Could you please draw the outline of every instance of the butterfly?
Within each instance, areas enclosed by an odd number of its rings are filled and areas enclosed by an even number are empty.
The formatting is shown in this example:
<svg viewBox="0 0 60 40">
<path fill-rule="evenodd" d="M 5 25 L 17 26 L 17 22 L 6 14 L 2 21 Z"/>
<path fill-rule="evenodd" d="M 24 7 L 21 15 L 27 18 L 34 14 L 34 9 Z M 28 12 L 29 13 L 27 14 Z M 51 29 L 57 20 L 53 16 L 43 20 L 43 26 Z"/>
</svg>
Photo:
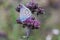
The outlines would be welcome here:
<svg viewBox="0 0 60 40">
<path fill-rule="evenodd" d="M 27 7 L 22 4 L 19 4 L 23 7 L 20 8 L 20 19 L 22 22 L 26 20 L 27 19 L 32 16 L 32 13 Z"/>
</svg>

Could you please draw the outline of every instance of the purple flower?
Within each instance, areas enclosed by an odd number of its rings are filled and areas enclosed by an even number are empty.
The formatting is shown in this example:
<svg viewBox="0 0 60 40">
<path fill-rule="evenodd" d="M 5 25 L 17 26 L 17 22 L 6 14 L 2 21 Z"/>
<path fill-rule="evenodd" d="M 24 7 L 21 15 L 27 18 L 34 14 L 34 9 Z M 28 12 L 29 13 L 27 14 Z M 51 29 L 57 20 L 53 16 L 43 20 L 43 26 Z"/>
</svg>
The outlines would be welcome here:
<svg viewBox="0 0 60 40">
<path fill-rule="evenodd" d="M 42 7 L 38 7 L 38 9 L 36 11 L 38 16 L 40 14 L 44 14 L 45 12 L 45 11 Z"/>
<path fill-rule="evenodd" d="M 2 37 L 6 38 L 7 37 L 7 33 L 3 31 L 1 32 L 0 33 L 0 37 Z"/>
<path fill-rule="evenodd" d="M 15 20 L 18 22 L 16 23 L 22 24 L 29 27 L 33 29 L 38 29 L 40 25 L 40 22 L 33 17 L 31 17 L 27 19 L 22 23 L 19 19 Z"/>
<path fill-rule="evenodd" d="M 25 6 L 28 8 L 33 12 L 36 12 L 34 11 L 38 8 L 38 4 L 33 2 L 31 2 Z"/>
<path fill-rule="evenodd" d="M 32 26 L 32 28 L 39 28 L 40 22 L 39 21 L 35 19 L 33 20 L 32 17 L 29 18 L 25 21 L 23 22 Z"/>
</svg>

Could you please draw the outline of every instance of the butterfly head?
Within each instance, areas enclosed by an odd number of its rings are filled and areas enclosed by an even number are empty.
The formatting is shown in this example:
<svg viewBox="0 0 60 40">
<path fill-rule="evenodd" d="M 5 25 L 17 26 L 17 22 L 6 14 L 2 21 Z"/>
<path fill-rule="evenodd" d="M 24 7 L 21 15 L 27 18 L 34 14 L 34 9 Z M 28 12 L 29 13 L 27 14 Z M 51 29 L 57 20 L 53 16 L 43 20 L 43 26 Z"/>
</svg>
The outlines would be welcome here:
<svg viewBox="0 0 60 40">
<path fill-rule="evenodd" d="M 20 12 L 20 8 L 21 9 L 23 5 L 21 4 L 19 4 L 16 9 L 17 12 Z"/>
</svg>

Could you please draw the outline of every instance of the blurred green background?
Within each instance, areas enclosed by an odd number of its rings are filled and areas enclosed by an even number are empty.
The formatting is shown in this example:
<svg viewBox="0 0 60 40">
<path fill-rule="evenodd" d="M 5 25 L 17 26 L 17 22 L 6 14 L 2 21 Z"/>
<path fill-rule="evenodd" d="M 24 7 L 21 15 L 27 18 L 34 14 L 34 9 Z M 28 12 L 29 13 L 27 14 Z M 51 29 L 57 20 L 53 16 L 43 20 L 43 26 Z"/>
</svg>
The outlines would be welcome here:
<svg viewBox="0 0 60 40">
<path fill-rule="evenodd" d="M 19 16 L 19 12 L 18 14 L 15 9 L 20 2 L 20 0 L 0 0 L 0 30 L 1 30 L 5 31 L 8 35 L 9 40 L 22 40 L 21 36 L 25 35 L 24 34 L 24 27 L 23 29 L 21 24 L 17 24 L 16 21 L 16 20 Z M 49 33 L 51 32 L 46 29 L 51 29 L 49 30 L 54 29 L 60 29 L 60 9 L 55 9 L 53 8 L 49 5 L 50 1 L 48 0 L 36 0 L 36 1 L 39 5 L 40 6 L 44 8 L 46 13 L 45 15 L 41 15 L 36 18 L 41 22 L 41 26 L 40 29 L 36 30 L 33 30 L 33 32 L 30 37 L 29 40 L 45 40 L 46 36 L 49 31 Z M 56 36 L 54 36 L 52 40 L 60 40 L 60 35 Z M 29 0 L 23 0 L 22 3 L 25 4 L 31 0 L 27 1 Z M 53 0 L 52 3 L 55 3 L 57 1 Z M 24 38 L 24 40 L 25 40 L 25 39 Z"/>
</svg>

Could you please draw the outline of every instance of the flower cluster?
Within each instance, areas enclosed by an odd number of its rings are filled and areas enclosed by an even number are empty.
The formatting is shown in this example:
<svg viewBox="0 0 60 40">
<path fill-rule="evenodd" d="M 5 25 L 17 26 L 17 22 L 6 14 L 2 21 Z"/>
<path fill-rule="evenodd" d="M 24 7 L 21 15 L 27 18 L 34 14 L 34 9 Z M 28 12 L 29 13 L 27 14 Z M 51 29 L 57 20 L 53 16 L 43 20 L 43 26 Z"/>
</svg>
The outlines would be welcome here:
<svg viewBox="0 0 60 40">
<path fill-rule="evenodd" d="M 36 19 L 34 19 L 36 18 L 32 16 L 32 17 L 27 18 L 25 21 L 21 22 L 20 19 L 18 19 L 16 20 L 18 24 L 23 24 L 24 27 L 29 26 L 27 27 L 32 27 L 32 29 L 38 29 L 40 25 L 40 22 Z M 26 6 L 32 13 L 33 15 L 36 11 L 37 16 L 41 14 L 44 14 L 44 9 L 43 8 L 38 6 L 38 3 L 31 2 L 26 5 Z M 23 6 L 19 4 L 16 9 L 17 12 L 20 12 L 20 8 Z"/>
<path fill-rule="evenodd" d="M 30 9 L 32 13 L 36 12 L 38 14 L 36 15 L 43 14 L 44 14 L 45 11 L 44 10 L 42 7 L 39 7 L 38 3 L 36 3 L 31 2 L 25 6 Z"/>
<path fill-rule="evenodd" d="M 26 7 L 30 9 L 33 15 L 36 11 L 36 13 L 37 15 L 44 14 L 44 12 L 45 12 L 43 8 L 38 6 L 38 3 L 35 3 L 31 2 L 27 4 Z M 20 4 L 19 4 L 16 9 L 17 12 L 20 12 Z"/>
<path fill-rule="evenodd" d="M 32 13 L 35 12 L 38 7 L 38 4 L 30 2 L 30 3 L 25 6 L 30 9 L 32 12 Z"/>
</svg>

